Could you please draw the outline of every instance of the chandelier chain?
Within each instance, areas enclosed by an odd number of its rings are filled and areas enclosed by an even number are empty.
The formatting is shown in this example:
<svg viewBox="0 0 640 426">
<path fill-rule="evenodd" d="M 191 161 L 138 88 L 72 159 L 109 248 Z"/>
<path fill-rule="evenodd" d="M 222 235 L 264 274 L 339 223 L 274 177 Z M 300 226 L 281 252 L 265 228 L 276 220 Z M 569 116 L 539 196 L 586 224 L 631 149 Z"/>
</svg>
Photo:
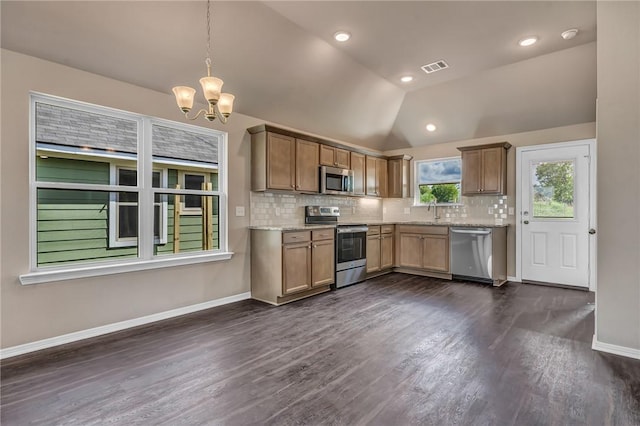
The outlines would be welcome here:
<svg viewBox="0 0 640 426">
<path fill-rule="evenodd" d="M 211 29 L 210 8 L 210 0 L 207 0 L 207 61 L 207 65 L 211 66 L 210 65 L 212 61 L 211 58 Z"/>
</svg>

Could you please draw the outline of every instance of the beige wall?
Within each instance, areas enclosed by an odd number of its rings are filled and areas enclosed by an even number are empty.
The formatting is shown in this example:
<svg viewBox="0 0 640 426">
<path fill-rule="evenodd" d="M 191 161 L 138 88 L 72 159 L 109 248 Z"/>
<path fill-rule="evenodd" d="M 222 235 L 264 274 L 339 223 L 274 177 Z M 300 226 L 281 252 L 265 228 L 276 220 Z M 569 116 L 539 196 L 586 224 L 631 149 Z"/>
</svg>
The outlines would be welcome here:
<svg viewBox="0 0 640 426">
<path fill-rule="evenodd" d="M 413 161 L 417 160 L 432 159 L 459 156 L 460 152 L 456 147 L 478 145 L 506 141 L 514 146 L 508 151 L 507 162 L 507 205 L 514 208 L 516 203 L 515 178 L 515 147 L 562 142 L 594 138 L 596 131 L 595 123 L 580 124 L 536 131 L 453 142 L 435 145 L 430 145 L 409 149 L 387 151 L 384 155 L 408 154 L 414 156 L 411 167 L 412 183 L 414 170 Z M 508 276 L 515 276 L 515 226 L 510 226 L 508 230 Z M 514 224 L 515 216 L 509 216 L 505 223 Z"/>
<path fill-rule="evenodd" d="M 227 126 L 216 124 L 210 126 L 229 132 L 229 247 L 235 254 L 231 260 L 226 261 L 99 277 L 23 286 L 18 282 L 18 276 L 29 271 L 29 175 L 29 90 L 35 91 L 177 121 L 184 121 L 171 96 L 2 49 L 2 71 L 1 188 L 2 215 L 1 220 L 2 249 L 1 292 L 1 347 L 5 348 L 42 339 L 160 312 L 250 291 L 250 272 L 248 227 L 249 213 L 244 217 L 234 217 L 235 205 L 249 207 L 249 188 L 250 140 L 246 128 L 264 122 L 237 114 L 232 116 Z"/>
<path fill-rule="evenodd" d="M 598 66 L 598 250 L 596 308 L 596 337 L 599 342 L 622 346 L 640 351 L 640 2 L 599 2 L 597 6 L 598 39 L 597 44 Z"/>
</svg>

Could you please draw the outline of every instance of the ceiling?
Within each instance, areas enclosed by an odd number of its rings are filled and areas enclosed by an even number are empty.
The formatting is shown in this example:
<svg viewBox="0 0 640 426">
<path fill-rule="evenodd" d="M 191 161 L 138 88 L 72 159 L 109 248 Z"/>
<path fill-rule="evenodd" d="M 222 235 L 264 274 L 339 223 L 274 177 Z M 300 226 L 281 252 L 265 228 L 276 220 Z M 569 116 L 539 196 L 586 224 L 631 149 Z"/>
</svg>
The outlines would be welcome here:
<svg viewBox="0 0 640 426">
<path fill-rule="evenodd" d="M 213 74 L 225 80 L 224 90 L 236 94 L 235 111 L 319 135 L 382 150 L 513 133 L 595 121 L 596 73 L 596 1 L 444 1 L 315 1 L 215 2 L 213 6 Z M 1 1 L 2 47 L 170 94 L 173 85 L 195 85 L 206 70 L 203 64 L 206 50 L 206 4 L 201 1 L 70 1 L 5 1 Z M 444 59 L 450 68 L 427 75 L 419 69 L 421 65 Z M 539 43 L 527 48 L 518 47 L 517 40 L 527 35 L 538 35 Z M 339 44 L 331 36 L 341 28 L 352 33 L 351 41 Z M 573 40 L 563 40 L 559 34 L 570 27 L 581 30 Z M 406 73 L 415 77 L 412 83 L 401 83 L 398 78 Z M 438 129 L 431 133 L 424 130 L 427 123 L 435 123 Z"/>
</svg>

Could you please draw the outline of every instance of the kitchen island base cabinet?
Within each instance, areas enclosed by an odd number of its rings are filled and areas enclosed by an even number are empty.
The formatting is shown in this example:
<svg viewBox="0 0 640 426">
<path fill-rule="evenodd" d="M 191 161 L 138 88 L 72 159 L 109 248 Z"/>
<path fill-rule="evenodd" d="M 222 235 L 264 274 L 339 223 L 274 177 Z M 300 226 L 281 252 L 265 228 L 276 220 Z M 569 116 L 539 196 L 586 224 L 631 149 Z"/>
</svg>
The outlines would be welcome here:
<svg viewBox="0 0 640 426">
<path fill-rule="evenodd" d="M 334 283 L 335 267 L 335 256 L 334 228 L 308 230 L 285 232 L 286 231 L 253 229 L 251 233 L 251 290 L 252 298 L 261 301 L 275 305 L 286 303 L 330 290 L 330 285 Z"/>
</svg>

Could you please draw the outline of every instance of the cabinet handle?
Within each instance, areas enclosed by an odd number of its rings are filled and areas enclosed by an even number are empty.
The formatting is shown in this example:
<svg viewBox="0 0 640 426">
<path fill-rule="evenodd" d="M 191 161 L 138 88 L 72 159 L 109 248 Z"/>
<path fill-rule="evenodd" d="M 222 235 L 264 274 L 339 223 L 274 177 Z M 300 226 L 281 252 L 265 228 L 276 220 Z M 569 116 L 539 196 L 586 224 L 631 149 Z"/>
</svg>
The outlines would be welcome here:
<svg viewBox="0 0 640 426">
<path fill-rule="evenodd" d="M 315 248 L 317 248 L 317 245 L 315 244 L 312 246 Z"/>
</svg>

